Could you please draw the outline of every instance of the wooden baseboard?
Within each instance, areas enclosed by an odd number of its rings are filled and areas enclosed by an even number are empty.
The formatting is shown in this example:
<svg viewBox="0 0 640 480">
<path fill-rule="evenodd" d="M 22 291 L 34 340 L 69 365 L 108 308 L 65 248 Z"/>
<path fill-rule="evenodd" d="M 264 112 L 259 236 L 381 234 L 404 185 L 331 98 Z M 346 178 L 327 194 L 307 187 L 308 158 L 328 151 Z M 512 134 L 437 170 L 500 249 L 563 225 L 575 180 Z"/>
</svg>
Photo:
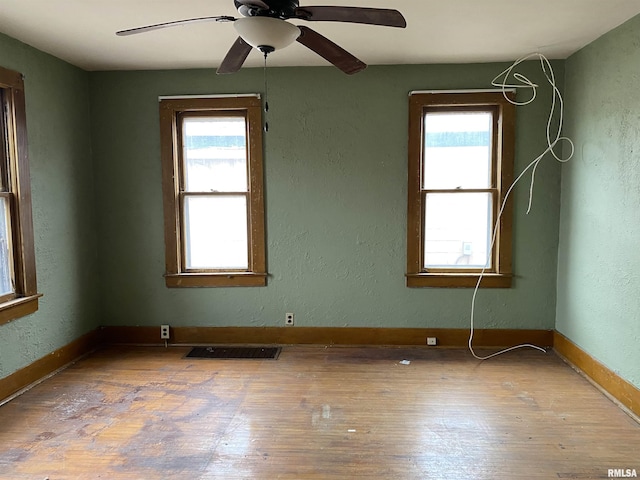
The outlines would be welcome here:
<svg viewBox="0 0 640 480">
<path fill-rule="evenodd" d="M 426 337 L 437 337 L 439 347 L 459 348 L 466 347 L 468 340 L 468 329 L 376 328 L 292 327 L 286 328 L 270 327 L 178 327 L 171 329 L 171 344 L 308 344 L 333 345 L 426 345 Z M 0 380 L 0 402 L 44 378 L 103 344 L 127 344 L 154 345 L 161 344 L 159 337 L 159 327 L 104 327 L 88 333 L 65 346 Z M 533 343 L 543 346 L 552 346 L 553 332 L 542 330 L 475 330 L 474 347 L 502 347 L 522 343 Z"/>
<path fill-rule="evenodd" d="M 4 378 L 0 378 L 0 403 L 11 396 L 20 391 L 41 380 L 61 368 L 95 349 L 101 344 L 101 330 L 94 330 L 42 358 Z"/>
<path fill-rule="evenodd" d="M 177 327 L 171 329 L 170 344 L 306 344 L 333 345 L 426 345 L 426 337 L 437 337 L 439 347 L 467 347 L 469 333 L 468 329 L 383 328 L 328 327 Z M 526 330 L 484 329 L 475 331 L 474 347 L 502 347 L 525 343 L 533 343 L 544 347 L 553 345 L 553 330 Z M 103 327 L 104 342 L 112 344 L 160 344 L 159 331 L 159 327 Z"/>
<path fill-rule="evenodd" d="M 611 396 L 635 415 L 640 416 L 640 390 L 622 378 L 592 357 L 559 332 L 554 331 L 554 350 L 569 363 L 582 372 Z"/>
<path fill-rule="evenodd" d="M 317 327 L 177 327 L 171 329 L 170 343 L 174 345 L 205 344 L 307 344 L 330 345 L 426 345 L 426 337 L 437 337 L 439 347 L 458 348 L 467 346 L 469 331 L 465 329 Z M 474 346 L 493 348 L 504 347 L 524 343 L 530 343 L 545 347 L 552 346 L 559 355 L 586 375 L 634 414 L 640 416 L 640 390 L 597 361 L 557 331 L 540 330 L 479 329 L 474 332 Z M 161 344 L 159 337 L 159 327 L 104 327 L 87 334 L 16 372 L 0 380 L 0 402 L 95 349 L 102 344 L 128 344 L 151 345 Z"/>
</svg>

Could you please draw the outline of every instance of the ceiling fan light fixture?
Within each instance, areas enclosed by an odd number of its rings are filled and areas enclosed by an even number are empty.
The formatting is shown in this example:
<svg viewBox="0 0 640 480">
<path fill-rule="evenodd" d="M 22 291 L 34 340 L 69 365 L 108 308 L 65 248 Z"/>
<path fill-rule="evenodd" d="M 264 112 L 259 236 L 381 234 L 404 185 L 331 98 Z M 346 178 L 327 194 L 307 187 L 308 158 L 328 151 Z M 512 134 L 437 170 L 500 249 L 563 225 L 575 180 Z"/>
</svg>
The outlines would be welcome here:
<svg viewBox="0 0 640 480">
<path fill-rule="evenodd" d="M 300 35 L 300 30 L 297 26 L 280 19 L 262 16 L 256 16 L 237 19 L 234 23 L 234 26 L 240 36 L 247 43 L 253 47 L 261 50 L 265 47 L 270 47 L 275 50 L 279 50 L 288 46 L 296 40 Z"/>
</svg>

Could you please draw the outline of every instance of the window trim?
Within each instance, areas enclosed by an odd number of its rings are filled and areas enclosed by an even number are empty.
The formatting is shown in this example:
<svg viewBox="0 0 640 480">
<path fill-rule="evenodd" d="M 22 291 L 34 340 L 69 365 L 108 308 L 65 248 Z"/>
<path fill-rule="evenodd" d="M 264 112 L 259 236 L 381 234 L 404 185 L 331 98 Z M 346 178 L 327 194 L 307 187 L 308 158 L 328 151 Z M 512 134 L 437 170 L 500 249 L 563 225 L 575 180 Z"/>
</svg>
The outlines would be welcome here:
<svg viewBox="0 0 640 480">
<path fill-rule="evenodd" d="M 409 96 L 408 195 L 407 226 L 407 262 L 406 285 L 410 287 L 418 287 L 471 288 L 476 286 L 481 272 L 468 269 L 445 270 L 440 268 L 427 271 L 423 266 L 424 244 L 424 213 L 425 205 L 423 189 L 423 146 L 424 130 L 423 121 L 425 113 L 428 109 L 445 110 L 449 108 L 482 107 L 497 109 L 497 122 L 498 128 L 494 135 L 499 148 L 494 149 L 494 178 L 498 201 L 494 206 L 494 219 L 513 180 L 515 148 L 515 106 L 505 98 L 502 91 L 491 92 L 483 91 L 467 92 L 416 92 Z M 480 286 L 491 288 L 510 288 L 512 283 L 512 201 L 509 198 L 502 214 L 492 254 L 495 262 L 495 271 L 484 273 Z M 515 100 L 515 93 L 505 92 L 511 100 Z"/>
<path fill-rule="evenodd" d="M 165 281 L 167 287 L 220 287 L 243 286 L 265 286 L 267 281 L 265 243 L 264 183 L 263 176 L 262 104 L 259 95 L 228 97 L 166 97 L 160 99 L 160 124 L 165 242 Z M 247 121 L 247 138 L 248 188 L 247 192 L 249 265 L 248 271 L 221 271 L 215 270 L 197 271 L 185 270 L 182 245 L 183 229 L 181 202 L 184 195 L 180 192 L 183 175 L 182 169 L 180 141 L 180 118 L 185 114 L 210 112 L 215 115 L 225 112 L 236 113 L 243 112 Z"/>
<path fill-rule="evenodd" d="M 8 164 L 9 176 L 8 181 L 11 186 L 11 223 L 15 276 L 15 295 L 0 304 L 0 325 L 35 312 L 38 308 L 38 300 L 42 295 L 37 293 L 37 285 L 31 191 L 26 118 L 26 108 L 23 75 L 18 72 L 0 67 L 0 87 L 4 92 L 1 109 L 6 109 L 7 128 L 8 138 L 4 140 L 9 144 Z"/>
</svg>

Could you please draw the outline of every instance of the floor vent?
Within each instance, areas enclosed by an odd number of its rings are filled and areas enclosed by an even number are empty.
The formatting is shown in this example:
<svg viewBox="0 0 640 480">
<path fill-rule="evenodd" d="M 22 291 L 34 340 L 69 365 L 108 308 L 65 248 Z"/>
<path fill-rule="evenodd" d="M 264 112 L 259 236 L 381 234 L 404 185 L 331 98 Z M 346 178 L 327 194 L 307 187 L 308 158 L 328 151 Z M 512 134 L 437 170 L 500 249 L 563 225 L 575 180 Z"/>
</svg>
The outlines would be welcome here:
<svg viewBox="0 0 640 480">
<path fill-rule="evenodd" d="M 225 359 L 277 359 L 281 350 L 281 347 L 235 347 L 213 346 L 207 347 L 194 347 L 186 356 L 186 358 L 202 358 Z"/>
</svg>

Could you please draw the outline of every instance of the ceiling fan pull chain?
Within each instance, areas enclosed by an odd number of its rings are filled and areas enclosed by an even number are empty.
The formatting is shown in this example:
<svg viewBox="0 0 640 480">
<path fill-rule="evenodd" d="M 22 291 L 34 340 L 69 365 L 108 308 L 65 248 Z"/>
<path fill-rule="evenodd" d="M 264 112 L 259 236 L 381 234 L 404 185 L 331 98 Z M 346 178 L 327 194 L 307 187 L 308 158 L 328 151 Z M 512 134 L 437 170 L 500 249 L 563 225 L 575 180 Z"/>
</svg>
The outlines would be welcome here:
<svg viewBox="0 0 640 480">
<path fill-rule="evenodd" d="M 265 112 L 265 124 L 264 129 L 265 133 L 268 132 L 269 128 L 267 117 L 268 111 L 269 111 L 268 94 L 267 68 L 267 60 L 268 52 L 264 50 L 264 70 L 263 68 L 264 79 L 265 104 L 264 110 Z"/>
</svg>

